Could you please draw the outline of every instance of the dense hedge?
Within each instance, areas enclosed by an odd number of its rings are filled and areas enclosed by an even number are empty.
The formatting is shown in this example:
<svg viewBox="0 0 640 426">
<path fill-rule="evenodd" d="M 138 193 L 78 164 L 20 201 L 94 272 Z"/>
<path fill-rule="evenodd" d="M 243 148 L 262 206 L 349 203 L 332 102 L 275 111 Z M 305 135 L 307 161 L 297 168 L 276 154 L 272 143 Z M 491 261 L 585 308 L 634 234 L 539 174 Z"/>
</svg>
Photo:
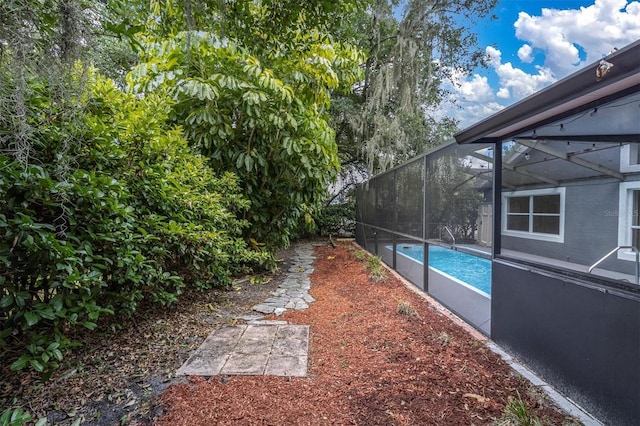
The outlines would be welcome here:
<svg viewBox="0 0 640 426">
<path fill-rule="evenodd" d="M 324 206 L 314 219 L 317 226 L 316 231 L 319 236 L 355 236 L 355 201 L 349 200 Z"/>
<path fill-rule="evenodd" d="M 247 225 L 237 213 L 248 207 L 248 201 L 241 196 L 236 178 L 230 173 L 219 175 L 188 147 L 179 127 L 169 128 L 167 124 L 171 101 L 160 92 L 140 98 L 123 92 L 107 79 L 78 68 L 68 81 L 53 83 L 34 78 L 28 80 L 24 94 L 27 120 L 17 121 L 7 117 L 0 118 L 0 131 L 15 138 L 28 134 L 24 141 L 10 140 L 4 147 L 28 147 L 28 161 L 17 161 L 16 150 L 4 149 L 0 154 L 0 346 L 20 349 L 22 353 L 2 351 L 15 370 L 31 367 L 48 378 L 72 343 L 70 337 L 74 327 L 96 328 L 98 317 L 104 314 L 131 315 L 144 298 L 164 305 L 174 302 L 185 286 L 195 286 L 202 289 L 228 284 L 231 275 L 252 264 L 264 262 L 267 255 L 247 247 L 240 234 Z"/>
</svg>

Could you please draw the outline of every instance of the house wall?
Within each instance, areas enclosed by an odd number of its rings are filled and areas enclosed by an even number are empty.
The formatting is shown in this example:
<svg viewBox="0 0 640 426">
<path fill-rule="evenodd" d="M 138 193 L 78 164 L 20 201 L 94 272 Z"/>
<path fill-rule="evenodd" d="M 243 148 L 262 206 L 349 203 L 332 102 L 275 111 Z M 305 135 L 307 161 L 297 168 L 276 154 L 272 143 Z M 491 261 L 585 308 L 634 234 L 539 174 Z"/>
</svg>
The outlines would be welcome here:
<svg viewBox="0 0 640 426">
<path fill-rule="evenodd" d="M 607 424 L 616 425 L 640 425 L 640 329 L 640 296 L 608 290 L 547 272 L 528 270 L 522 266 L 494 259 L 492 273 L 491 339 L 515 355 L 540 376 Z"/>
<path fill-rule="evenodd" d="M 619 206 L 619 180 L 591 180 L 586 184 L 575 183 L 566 187 L 564 243 L 551 242 L 502 235 L 502 248 L 584 265 L 592 265 L 603 256 L 618 245 L 618 218 L 617 213 Z M 634 274 L 634 262 L 617 260 L 616 256 L 612 256 L 602 264 L 601 268 L 628 274 Z"/>
</svg>

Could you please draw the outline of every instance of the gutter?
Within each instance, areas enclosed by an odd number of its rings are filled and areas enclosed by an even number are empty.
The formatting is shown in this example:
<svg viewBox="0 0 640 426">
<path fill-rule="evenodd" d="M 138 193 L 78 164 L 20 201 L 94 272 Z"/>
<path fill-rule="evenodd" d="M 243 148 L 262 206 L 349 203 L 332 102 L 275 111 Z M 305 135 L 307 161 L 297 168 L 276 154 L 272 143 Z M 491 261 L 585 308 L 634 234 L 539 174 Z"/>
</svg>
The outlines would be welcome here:
<svg viewBox="0 0 640 426">
<path fill-rule="evenodd" d="M 603 59 L 614 65 L 609 72 L 597 82 L 596 75 L 600 61 L 584 68 L 573 74 L 460 132 L 453 136 L 458 144 L 498 142 L 511 135 L 515 135 L 529 128 L 534 128 L 544 121 L 550 121 L 562 118 L 561 116 L 573 114 L 592 108 L 616 98 L 621 94 L 640 90 L 640 40 L 610 54 Z"/>
</svg>

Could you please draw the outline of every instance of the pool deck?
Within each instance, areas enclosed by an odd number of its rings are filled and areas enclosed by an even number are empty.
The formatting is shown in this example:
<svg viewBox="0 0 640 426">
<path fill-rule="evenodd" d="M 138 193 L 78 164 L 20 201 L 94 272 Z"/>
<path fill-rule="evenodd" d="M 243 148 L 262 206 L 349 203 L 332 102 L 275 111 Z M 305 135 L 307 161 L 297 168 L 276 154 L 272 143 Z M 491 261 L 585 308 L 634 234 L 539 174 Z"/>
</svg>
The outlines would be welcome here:
<svg viewBox="0 0 640 426">
<path fill-rule="evenodd" d="M 502 249 L 502 255 L 513 259 L 542 264 L 583 273 L 589 273 L 589 266 L 567 261 L 552 258 L 514 250 L 508 249 Z M 605 278 L 623 281 L 633 283 L 635 279 L 634 275 L 609 270 L 601 268 L 595 268 L 591 273 Z M 468 253 L 479 252 L 483 253 L 490 258 L 492 254 L 492 247 L 475 244 L 456 244 L 454 247 Z M 451 247 L 448 243 L 442 243 L 442 246 Z"/>
</svg>

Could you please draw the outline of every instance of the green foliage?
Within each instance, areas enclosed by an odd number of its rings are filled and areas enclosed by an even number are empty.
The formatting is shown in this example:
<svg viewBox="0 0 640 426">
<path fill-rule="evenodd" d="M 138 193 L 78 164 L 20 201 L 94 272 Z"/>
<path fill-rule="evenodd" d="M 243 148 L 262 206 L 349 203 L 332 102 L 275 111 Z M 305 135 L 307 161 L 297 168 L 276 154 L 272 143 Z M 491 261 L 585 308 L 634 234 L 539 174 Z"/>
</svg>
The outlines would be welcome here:
<svg viewBox="0 0 640 426">
<path fill-rule="evenodd" d="M 447 98 L 446 83 L 456 85 L 455 74 L 469 72 L 483 61 L 484 51 L 477 46 L 476 37 L 470 29 L 474 21 L 487 15 L 496 4 L 496 0 L 457 0 L 445 1 L 423 0 L 407 0 L 402 2 L 402 18 L 397 16 L 397 0 L 372 0 L 369 8 L 351 19 L 341 21 L 355 32 L 344 31 L 365 53 L 367 58 L 364 68 L 365 78 L 357 92 L 334 104 L 333 121 L 337 130 L 342 163 L 348 165 L 353 174 L 360 175 L 362 164 L 372 174 L 386 170 L 430 148 L 441 144 L 455 132 L 458 122 L 452 117 L 440 118 L 439 107 Z"/>
<path fill-rule="evenodd" d="M 439 81 L 447 71 L 456 68 L 472 44 L 448 11 L 482 14 L 491 1 L 432 4 L 433 14 L 422 15 L 427 0 L 410 1 L 402 26 L 391 19 L 391 1 L 348 0 L 296 1 L 231 0 L 196 2 L 189 0 L 108 0 L 97 2 L 70 0 L 50 5 L 42 0 L 8 0 L 0 3 L 0 302 L 0 347 L 12 346 L 12 369 L 30 368 L 49 378 L 66 352 L 76 344 L 71 340 L 77 328 L 96 329 L 103 314 L 131 315 L 143 300 L 167 306 L 189 285 L 202 289 L 228 284 L 231 275 L 268 260 L 262 249 L 286 245 L 302 225 L 330 231 L 353 215 L 349 203 L 320 210 L 327 187 L 343 164 L 360 172 L 346 187 L 352 186 L 362 175 L 362 144 L 380 134 L 383 149 L 400 127 L 416 141 L 440 136 L 449 127 L 427 132 L 418 105 L 437 105 Z M 134 62 L 132 47 L 140 48 L 139 64 L 126 79 L 135 94 L 122 92 L 114 83 L 72 63 L 75 59 L 88 58 L 122 85 L 125 73 Z M 331 101 L 340 97 L 333 118 L 328 113 Z M 413 42 L 438 49 L 413 50 Z M 339 159 L 335 134 L 345 147 Z M 393 82 L 400 71 L 411 78 Z M 360 43 L 369 60 L 352 44 Z M 426 96 L 407 100 L 413 92 Z"/>
<path fill-rule="evenodd" d="M 0 426 L 21 426 L 32 420 L 32 416 L 27 412 L 26 412 L 20 407 L 6 409 L 0 416 Z"/>
<path fill-rule="evenodd" d="M 363 250 L 358 250 L 353 253 L 354 255 L 354 257 L 357 261 L 364 262 L 364 261 L 367 257 L 367 252 L 366 252 Z"/>
<path fill-rule="evenodd" d="M 346 232 L 355 235 L 355 202 L 350 200 L 345 202 L 326 205 L 320 210 L 315 220 L 319 234 L 323 236 L 332 235 L 338 235 L 342 232 Z"/>
<path fill-rule="evenodd" d="M 541 426 L 544 424 L 535 414 L 531 413 L 525 401 L 518 394 L 517 398 L 510 397 L 502 417 L 498 420 L 497 424 L 501 426 Z"/>
<path fill-rule="evenodd" d="M 469 165 L 460 161 L 455 154 L 438 157 L 430 162 L 428 172 L 428 191 L 430 198 L 429 208 L 430 226 L 428 232 L 430 238 L 439 238 L 444 226 L 447 226 L 459 242 L 473 240 L 477 225 L 478 209 L 483 200 L 483 194 L 473 185 L 477 185 L 477 180 L 468 171 Z M 491 173 L 490 170 L 483 173 Z"/>
<path fill-rule="evenodd" d="M 246 237 L 265 243 L 270 247 L 286 245 L 300 223 L 313 225 L 312 215 L 321 204 L 325 189 L 334 178 L 339 167 L 333 129 L 329 125 L 325 109 L 330 99 L 330 90 L 347 87 L 361 76 L 358 67 L 360 54 L 349 46 L 333 43 L 325 36 L 315 31 L 299 35 L 307 47 L 292 58 L 274 54 L 267 60 L 269 67 L 238 42 L 219 38 L 212 33 L 191 31 L 180 33 L 169 39 L 147 44 L 144 49 L 144 61 L 131 72 L 129 82 L 135 91 L 152 92 L 156 90 L 169 92 L 175 101 L 172 111 L 174 123 L 185 123 L 185 133 L 192 146 L 208 158 L 213 169 L 230 171 L 237 175 L 244 195 L 251 201 L 251 207 L 245 210 L 244 218 L 251 223 Z"/>
<path fill-rule="evenodd" d="M 195 3 L 179 0 L 150 2 L 110 0 L 95 3 L 73 0 L 50 7 L 38 0 L 9 0 L 0 6 L 0 200 L 0 344 L 15 369 L 31 368 L 47 379 L 74 344 L 72 337 L 78 327 L 95 330 L 103 314 L 132 315 L 143 300 L 164 305 L 174 302 L 186 285 L 204 289 L 229 283 L 231 275 L 269 260 L 260 247 L 286 245 L 300 223 L 312 226 L 312 216 L 339 167 L 334 136 L 326 113 L 332 91 L 347 90 L 360 78 L 361 53 L 347 44 L 333 41 L 328 32 L 340 14 L 353 9 L 359 0 L 326 1 L 305 3 L 290 1 L 268 2 L 240 1 Z M 110 81 L 72 64 L 76 58 L 89 58 L 120 83 L 132 59 L 130 47 L 143 46 L 142 63 L 129 77 L 138 94 L 123 93 Z M 101 32 L 85 47 L 84 30 Z M 109 43 L 113 34 L 119 42 Z"/>
<path fill-rule="evenodd" d="M 0 304 L 3 314 L 0 345 L 22 346 L 23 354 L 11 364 L 14 371 L 30 367 L 47 379 L 56 368 L 65 351 L 75 346 L 68 336 L 78 325 L 94 331 L 102 314 L 131 315 L 143 299 L 164 305 L 174 302 L 186 284 L 206 288 L 228 284 L 232 273 L 241 271 L 247 264 L 263 262 L 266 255 L 248 249 L 240 235 L 247 222 L 237 219 L 236 213 L 248 206 L 233 174 L 217 176 L 201 157 L 192 153 L 178 127 L 168 129 L 169 100 L 160 93 L 139 98 L 122 92 L 111 82 L 79 68 L 61 87 L 34 76 L 28 82 L 31 89 L 25 101 L 32 140 L 28 165 L 8 155 L 0 155 L 0 275 Z M 18 134 L 11 119 L 0 119 L 0 126 L 6 135 Z M 61 97 L 57 94 L 62 86 L 68 95 Z"/>
<path fill-rule="evenodd" d="M 409 301 L 404 300 L 399 302 L 397 306 L 396 311 L 399 315 L 407 317 L 419 317 L 418 313 Z"/>
<path fill-rule="evenodd" d="M 368 271 L 370 275 L 370 279 L 375 282 L 384 280 L 386 278 L 387 272 L 385 268 L 382 263 L 380 256 L 369 256 L 365 267 L 367 271 Z"/>
</svg>

